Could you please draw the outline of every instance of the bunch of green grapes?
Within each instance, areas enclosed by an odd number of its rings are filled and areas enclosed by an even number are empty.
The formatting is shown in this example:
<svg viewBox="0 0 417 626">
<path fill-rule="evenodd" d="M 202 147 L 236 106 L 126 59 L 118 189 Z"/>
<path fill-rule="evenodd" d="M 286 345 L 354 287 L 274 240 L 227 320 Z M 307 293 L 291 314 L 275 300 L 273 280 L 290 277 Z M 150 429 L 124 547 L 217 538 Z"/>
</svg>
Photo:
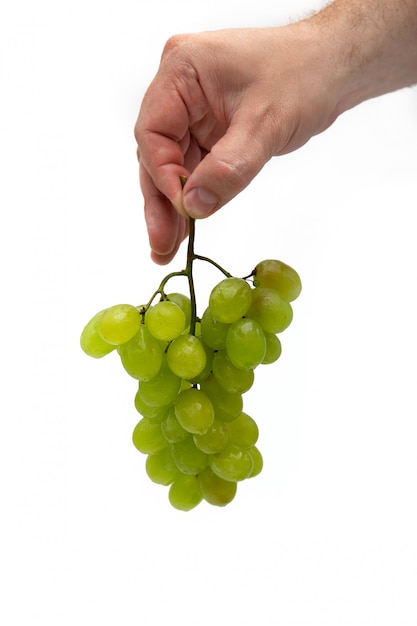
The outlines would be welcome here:
<svg viewBox="0 0 417 626">
<path fill-rule="evenodd" d="M 259 365 L 275 363 L 281 354 L 280 334 L 291 324 L 293 316 L 292 302 L 301 292 L 301 281 L 296 271 L 284 263 L 276 260 L 265 260 L 258 264 L 251 274 L 244 278 L 234 277 L 224 271 L 225 277 L 211 291 L 208 304 L 201 317 L 197 317 L 194 289 L 189 297 L 181 293 L 165 293 L 166 278 L 148 305 L 138 306 L 119 304 L 101 311 L 90 320 L 81 334 L 81 347 L 88 355 L 99 358 L 115 350 L 125 371 L 138 383 L 133 405 L 141 416 L 133 432 L 133 444 L 146 458 L 146 473 L 153 482 L 169 487 L 169 501 L 177 510 L 190 511 L 203 500 L 214 506 L 225 506 L 235 498 L 238 483 L 258 475 L 262 471 L 263 459 L 257 445 L 259 430 L 255 420 L 243 411 L 243 396 L 254 384 L 254 371 Z M 159 302 L 154 303 L 156 294 L 160 296 Z"/>
</svg>

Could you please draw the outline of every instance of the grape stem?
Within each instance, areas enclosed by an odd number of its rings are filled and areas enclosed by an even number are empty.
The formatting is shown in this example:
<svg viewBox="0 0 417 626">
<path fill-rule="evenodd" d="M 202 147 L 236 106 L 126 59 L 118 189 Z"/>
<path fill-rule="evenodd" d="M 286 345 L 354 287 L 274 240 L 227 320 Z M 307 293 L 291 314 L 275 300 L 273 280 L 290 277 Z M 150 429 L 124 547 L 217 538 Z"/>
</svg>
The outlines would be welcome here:
<svg viewBox="0 0 417 626">
<path fill-rule="evenodd" d="M 203 256 L 199 255 L 194 255 L 194 258 L 203 261 L 210 263 L 220 271 L 228 278 L 232 277 L 232 274 L 231 274 L 216 262 L 211 259 L 208 257 Z"/>
<path fill-rule="evenodd" d="M 193 271 L 193 264 L 194 260 L 199 260 L 207 262 L 214 266 L 228 278 L 233 276 L 217 263 L 208 257 L 196 254 L 194 250 L 195 234 L 195 219 L 190 217 L 189 220 L 189 231 L 187 252 L 186 261 L 186 267 L 184 270 L 173 272 L 164 277 L 159 286 L 150 299 L 148 303 L 140 308 L 140 312 L 144 321 L 145 314 L 159 293 L 162 300 L 166 299 L 165 287 L 167 283 L 171 278 L 179 276 L 186 276 L 188 280 L 191 306 L 190 334 L 195 335 L 195 329 L 198 318 L 197 315 L 197 309 Z M 186 177 L 180 176 L 181 182 L 183 188 L 186 182 Z"/>
<path fill-rule="evenodd" d="M 164 289 L 167 282 L 172 278 L 178 276 L 186 276 L 186 269 L 181 271 L 173 272 L 164 277 L 160 284 L 158 288 L 153 294 L 146 305 L 144 305 L 140 308 L 140 312 L 143 316 L 152 304 L 153 300 L 157 297 L 158 293 L 160 295 L 162 300 L 166 299 L 166 295 Z"/>
<path fill-rule="evenodd" d="M 187 263 L 185 271 L 188 279 L 191 305 L 190 335 L 195 335 L 195 329 L 197 318 L 197 314 L 195 290 L 193 274 L 193 263 L 196 257 L 194 251 L 195 229 L 195 219 L 190 217 L 189 220 L 189 234 L 187 252 Z"/>
</svg>

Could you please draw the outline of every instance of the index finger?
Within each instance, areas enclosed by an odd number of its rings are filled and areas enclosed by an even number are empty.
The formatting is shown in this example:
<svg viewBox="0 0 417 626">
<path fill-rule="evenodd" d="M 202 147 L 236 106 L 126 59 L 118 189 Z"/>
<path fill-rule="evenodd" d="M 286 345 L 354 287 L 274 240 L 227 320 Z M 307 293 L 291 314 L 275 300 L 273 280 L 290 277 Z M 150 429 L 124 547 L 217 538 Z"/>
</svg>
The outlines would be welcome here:
<svg viewBox="0 0 417 626">
<path fill-rule="evenodd" d="M 152 179 L 155 186 L 173 205 L 180 214 L 185 215 L 182 204 L 182 193 L 181 176 L 189 177 L 189 173 L 184 164 L 184 143 L 188 143 L 189 129 L 189 117 L 187 108 L 177 89 L 171 80 L 154 80 L 144 97 L 135 127 L 135 136 L 138 146 L 138 152 L 141 163 Z"/>
</svg>

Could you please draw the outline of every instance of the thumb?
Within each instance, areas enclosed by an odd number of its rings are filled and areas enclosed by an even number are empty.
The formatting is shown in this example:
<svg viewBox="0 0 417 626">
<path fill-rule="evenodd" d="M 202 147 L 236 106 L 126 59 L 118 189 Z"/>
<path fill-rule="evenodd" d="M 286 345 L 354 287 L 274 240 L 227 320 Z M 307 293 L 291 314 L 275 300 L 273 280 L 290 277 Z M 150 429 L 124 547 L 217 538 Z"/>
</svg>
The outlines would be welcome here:
<svg viewBox="0 0 417 626">
<path fill-rule="evenodd" d="M 203 218 L 207 217 L 222 207 L 246 187 L 253 179 L 272 156 L 273 152 L 270 148 L 271 139 L 264 133 L 259 133 L 259 126 L 241 120 L 230 126 L 226 134 L 219 140 L 191 173 L 184 188 L 183 205 L 187 214 L 194 218 Z"/>
</svg>

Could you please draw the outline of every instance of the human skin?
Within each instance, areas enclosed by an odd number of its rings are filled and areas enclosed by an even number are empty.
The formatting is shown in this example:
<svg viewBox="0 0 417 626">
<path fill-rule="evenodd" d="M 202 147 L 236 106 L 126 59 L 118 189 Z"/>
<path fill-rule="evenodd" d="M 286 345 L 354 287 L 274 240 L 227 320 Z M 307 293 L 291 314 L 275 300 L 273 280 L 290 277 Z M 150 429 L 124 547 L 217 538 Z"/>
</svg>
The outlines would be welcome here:
<svg viewBox="0 0 417 626">
<path fill-rule="evenodd" d="M 271 157 L 285 154 L 301 147 L 313 136 L 324 131 L 345 111 L 366 100 L 417 83 L 417 0 L 336 0 L 319 12 L 299 22 L 277 27 L 220 30 L 171 37 L 165 46 L 157 74 L 145 93 L 135 128 L 139 159 L 140 179 L 152 259 L 159 264 L 170 263 L 188 232 L 188 216 L 203 218 L 217 211 L 246 187 Z M 180 176 L 188 179 L 183 189 Z"/>
</svg>

